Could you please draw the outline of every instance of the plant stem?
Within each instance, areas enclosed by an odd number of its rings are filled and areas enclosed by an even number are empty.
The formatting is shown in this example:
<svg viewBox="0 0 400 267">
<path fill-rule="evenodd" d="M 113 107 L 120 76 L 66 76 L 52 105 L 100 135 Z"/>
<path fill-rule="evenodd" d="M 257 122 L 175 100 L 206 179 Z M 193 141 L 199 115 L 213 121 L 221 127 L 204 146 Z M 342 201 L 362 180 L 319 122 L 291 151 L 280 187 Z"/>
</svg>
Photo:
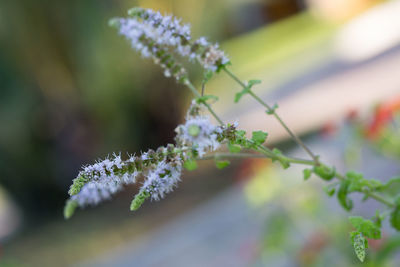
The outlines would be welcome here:
<svg viewBox="0 0 400 267">
<path fill-rule="evenodd" d="M 366 191 L 368 190 L 363 190 L 362 193 L 363 193 L 369 197 L 370 197 L 392 208 L 396 206 L 393 202 L 378 194 L 374 192 Z M 335 176 L 338 179 L 343 181 L 348 179 L 342 175 L 338 173 L 336 173 Z"/>
<path fill-rule="evenodd" d="M 204 102 L 204 104 L 207 108 L 208 110 L 212 115 L 218 122 L 220 125 L 224 125 L 224 123 L 223 122 L 211 107 L 209 104 Z M 201 94 L 200 94 L 189 80 L 186 80 L 185 84 L 197 98 L 201 97 Z"/>
<path fill-rule="evenodd" d="M 321 164 L 320 163 L 318 158 L 302 141 L 287 125 L 276 112 L 273 108 L 272 108 L 265 102 L 259 97 L 250 90 L 252 89 L 248 89 L 245 83 L 240 80 L 239 78 L 226 68 L 222 69 L 234 80 L 241 86 L 245 89 L 247 88 L 249 94 L 258 102 L 267 109 L 268 112 L 273 115 L 289 134 L 298 145 L 299 145 L 307 152 L 317 165 Z"/>
<path fill-rule="evenodd" d="M 267 158 L 272 159 L 277 158 L 272 156 L 264 154 L 246 153 L 221 153 L 219 152 L 199 159 L 204 160 L 206 160 L 218 158 Z M 310 160 L 288 157 L 284 156 L 285 160 L 291 163 L 296 164 L 310 165 L 314 165 L 314 162 Z"/>
<path fill-rule="evenodd" d="M 229 153 L 218 153 L 211 155 L 211 159 L 217 155 L 220 157 L 234 157 L 239 158 L 250 157 L 261 157 L 274 159 L 279 160 L 279 159 L 295 164 L 300 164 L 312 166 L 327 166 L 319 162 L 318 157 L 313 154 L 307 147 L 288 127 L 269 105 L 264 102 L 256 95 L 253 92 L 249 91 L 254 98 L 270 111 L 272 110 L 274 115 L 286 130 L 298 144 L 306 150 L 309 155 L 313 158 L 313 161 L 288 157 L 283 155 L 277 155 L 273 153 L 270 149 L 262 145 L 257 146 L 259 152 L 263 154 L 263 155 L 247 153 L 239 153 L 235 154 Z M 363 191 L 363 193 L 372 198 L 390 207 L 395 207 L 395 204 L 375 192 Z M 224 125 L 223 121 L 222 121 L 208 103 L 204 103 L 207 108 L 214 118 L 217 120 L 220 125 Z M 196 97 L 201 97 L 200 94 L 189 80 L 184 83 L 192 92 Z M 239 80 L 236 76 L 226 69 L 223 69 L 236 81 L 244 87 L 247 86 Z M 346 177 L 340 174 L 336 173 L 335 177 L 340 180 L 346 180 Z M 209 159 L 207 156 L 202 159 Z M 252 140 L 248 140 L 246 141 L 252 142 Z"/>
</svg>

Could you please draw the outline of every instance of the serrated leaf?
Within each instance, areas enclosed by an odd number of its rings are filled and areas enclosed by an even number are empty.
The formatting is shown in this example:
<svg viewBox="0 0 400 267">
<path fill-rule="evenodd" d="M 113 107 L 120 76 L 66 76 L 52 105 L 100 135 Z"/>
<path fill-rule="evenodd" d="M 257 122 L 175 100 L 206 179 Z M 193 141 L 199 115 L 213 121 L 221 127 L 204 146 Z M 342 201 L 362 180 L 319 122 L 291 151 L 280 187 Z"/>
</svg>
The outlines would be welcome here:
<svg viewBox="0 0 400 267">
<path fill-rule="evenodd" d="M 393 228 L 394 228 L 398 231 L 400 231 L 400 207 L 397 207 L 391 212 L 390 217 L 390 222 Z"/>
<path fill-rule="evenodd" d="M 214 163 L 216 163 L 216 167 L 219 169 L 222 169 L 230 165 L 230 162 L 227 160 L 219 160 Z"/>
<path fill-rule="evenodd" d="M 198 166 L 196 161 L 194 160 L 187 160 L 189 161 L 185 161 L 183 165 L 184 167 L 185 168 L 190 171 L 197 169 Z"/>
<path fill-rule="evenodd" d="M 363 233 L 357 232 L 359 231 L 355 231 L 350 233 L 351 240 L 356 254 L 358 258 L 361 262 L 364 262 L 366 254 L 366 249 L 368 246 L 368 242 L 362 234 Z"/>
<path fill-rule="evenodd" d="M 304 179 L 305 181 L 309 179 L 311 177 L 312 171 L 311 169 L 304 169 L 303 172 Z"/>
<path fill-rule="evenodd" d="M 239 153 L 241 150 L 241 146 L 236 144 L 233 144 L 229 143 L 228 146 L 229 151 L 232 153 Z"/>
<path fill-rule="evenodd" d="M 348 218 L 350 222 L 357 231 L 363 234 L 363 236 L 374 239 L 380 239 L 381 237 L 381 231 L 379 227 L 373 222 L 360 216 L 352 216 Z"/>
<path fill-rule="evenodd" d="M 254 131 L 252 132 L 252 136 L 251 140 L 258 145 L 260 145 L 264 143 L 268 135 L 268 133 L 261 131 Z"/>
<path fill-rule="evenodd" d="M 346 180 L 341 182 L 337 195 L 339 203 L 340 203 L 345 210 L 349 211 L 352 209 L 353 205 L 353 204 L 352 200 L 348 198 L 348 196 L 349 190 L 348 192 L 349 181 Z"/>
</svg>

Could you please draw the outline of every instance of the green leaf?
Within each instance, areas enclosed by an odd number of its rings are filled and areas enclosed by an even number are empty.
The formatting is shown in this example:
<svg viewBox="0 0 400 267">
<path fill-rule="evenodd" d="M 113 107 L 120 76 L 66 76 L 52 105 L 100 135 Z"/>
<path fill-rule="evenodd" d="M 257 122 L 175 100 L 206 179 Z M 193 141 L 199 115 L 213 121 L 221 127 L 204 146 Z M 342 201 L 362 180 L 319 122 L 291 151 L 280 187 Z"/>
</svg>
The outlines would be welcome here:
<svg viewBox="0 0 400 267">
<path fill-rule="evenodd" d="M 323 189 L 328 196 L 333 196 L 335 194 L 335 190 L 336 190 L 334 186 L 335 185 L 327 185 L 329 186 L 324 186 Z"/>
<path fill-rule="evenodd" d="M 350 233 L 351 241 L 354 247 L 355 252 L 358 258 L 361 262 L 364 262 L 366 254 L 366 249 L 368 246 L 368 242 L 362 234 L 363 233 L 361 233 L 357 231 L 354 231 Z"/>
<path fill-rule="evenodd" d="M 381 237 L 381 231 L 379 227 L 373 222 L 360 216 L 352 216 L 348 218 L 350 222 L 357 231 L 363 234 L 363 236 L 374 239 L 380 239 Z"/>
<path fill-rule="evenodd" d="M 290 167 L 290 162 L 287 160 L 285 158 L 280 150 L 276 148 L 275 147 L 272 151 L 276 156 L 277 158 L 276 159 L 272 159 L 273 163 L 276 160 L 278 160 L 284 169 L 286 169 Z"/>
<path fill-rule="evenodd" d="M 336 172 L 335 168 L 330 168 L 326 166 L 316 166 L 313 168 L 313 172 L 317 175 L 322 179 L 328 181 L 332 180 L 335 176 Z"/>
<path fill-rule="evenodd" d="M 245 88 L 242 91 L 235 94 L 234 102 L 236 103 L 239 102 L 242 97 L 249 92 L 252 87 L 257 84 L 260 84 L 261 82 L 261 80 L 249 80 Z"/>
<path fill-rule="evenodd" d="M 219 160 L 214 163 L 216 163 L 216 167 L 219 169 L 223 169 L 231 164 L 230 163 L 228 160 Z"/>
<path fill-rule="evenodd" d="M 213 76 L 214 72 L 210 70 L 209 70 L 205 72 L 204 73 L 203 80 L 203 84 L 207 83 Z"/>
<path fill-rule="evenodd" d="M 277 108 L 279 107 L 278 104 L 275 103 L 273 107 L 272 108 L 267 110 L 266 112 L 269 116 L 270 115 L 274 114 Z"/>
<path fill-rule="evenodd" d="M 66 204 L 64 208 L 64 217 L 65 219 L 69 219 L 74 213 L 76 209 L 78 206 L 78 202 L 74 200 L 67 200 Z"/>
<path fill-rule="evenodd" d="M 183 167 L 190 171 L 197 169 L 198 166 L 196 161 L 194 160 L 187 160 L 189 161 L 185 161 L 183 166 L 185 166 Z"/>
<path fill-rule="evenodd" d="M 312 171 L 311 169 L 304 169 L 303 172 L 304 179 L 305 181 L 309 179 L 311 177 Z"/>
<path fill-rule="evenodd" d="M 251 139 L 255 144 L 260 145 L 264 143 L 268 135 L 268 133 L 261 131 L 253 131 L 252 133 L 252 137 Z"/>
<path fill-rule="evenodd" d="M 241 150 L 241 146 L 236 144 L 229 143 L 228 146 L 229 151 L 232 153 L 239 153 Z"/>
<path fill-rule="evenodd" d="M 337 195 L 339 203 L 340 203 L 345 210 L 349 211 L 352 209 L 353 205 L 353 204 L 352 200 L 348 198 L 348 192 L 349 194 L 348 188 L 350 183 L 346 180 L 345 180 L 341 182 Z"/>
<path fill-rule="evenodd" d="M 392 178 L 386 183 L 379 188 L 379 191 L 385 194 L 390 196 L 394 196 L 400 192 L 400 177 L 396 177 Z"/>
<path fill-rule="evenodd" d="M 400 207 L 397 207 L 391 212 L 390 217 L 390 222 L 393 228 L 394 228 L 398 231 L 400 231 Z"/>
<path fill-rule="evenodd" d="M 219 98 L 217 96 L 211 95 L 206 95 L 196 98 L 196 102 L 199 103 L 207 103 L 207 101 L 211 99 L 215 101 L 218 101 Z"/>
<path fill-rule="evenodd" d="M 357 192 L 355 191 L 361 192 L 365 189 L 367 188 L 372 190 L 376 190 L 380 189 L 383 185 L 380 181 L 374 179 L 370 179 L 368 180 L 363 177 L 363 174 L 354 172 L 348 172 L 347 171 L 346 176 L 350 183 L 348 191 L 353 192 Z"/>
</svg>

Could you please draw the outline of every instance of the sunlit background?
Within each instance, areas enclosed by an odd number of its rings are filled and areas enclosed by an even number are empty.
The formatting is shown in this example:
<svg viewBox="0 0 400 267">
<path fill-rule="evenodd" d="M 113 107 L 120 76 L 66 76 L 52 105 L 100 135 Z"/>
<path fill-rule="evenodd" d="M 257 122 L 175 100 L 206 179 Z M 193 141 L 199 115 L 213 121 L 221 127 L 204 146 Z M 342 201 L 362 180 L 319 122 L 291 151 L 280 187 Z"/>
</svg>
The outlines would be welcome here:
<svg viewBox="0 0 400 267">
<path fill-rule="evenodd" d="M 63 219 L 62 212 L 69 186 L 81 167 L 113 152 L 133 153 L 173 142 L 174 129 L 182 120 L 190 99 L 190 91 L 163 77 L 160 68 L 139 57 L 108 23 L 109 18 L 125 15 L 129 7 L 140 6 L 171 13 L 192 24 L 193 36 L 208 36 L 210 40 L 219 42 L 231 59 L 233 71 L 244 80 L 260 78 L 264 82 L 254 90 L 269 103 L 279 103 L 279 113 L 294 131 L 301 134 L 307 144 L 326 161 L 345 171 L 351 169 L 362 171 L 369 177 L 385 180 L 400 173 L 400 1 L 360 0 L 178 0 L 107 1 L 103 0 L 35 1 L 0 1 L 0 266 L 345 266 L 359 265 L 349 242 L 347 214 L 323 190 L 323 183 L 314 178 L 304 183 L 300 166 L 283 172 L 278 165 L 266 160 L 233 161 L 227 169 L 217 170 L 211 162 L 201 162 L 199 170 L 184 173 L 181 185 L 161 202 L 148 202 L 136 213 L 129 212 L 129 203 L 138 188 L 133 186 L 103 205 L 79 211 L 68 222 Z M 236 121 L 247 130 L 265 130 L 269 132 L 268 145 L 276 145 L 288 154 L 303 157 L 307 156 L 291 142 L 282 128 L 249 98 L 244 97 L 239 104 L 233 104 L 234 95 L 239 89 L 223 72 L 207 85 L 206 92 L 220 96 L 220 101 L 214 105 L 225 120 Z M 398 266 L 400 237 L 385 224 L 382 241 L 372 242 L 365 266 Z M 352 214 L 371 216 L 378 205 L 371 200 L 361 204 L 361 196 L 355 195 L 356 208 Z M 203 75 L 194 66 L 190 73 L 198 86 Z"/>
</svg>

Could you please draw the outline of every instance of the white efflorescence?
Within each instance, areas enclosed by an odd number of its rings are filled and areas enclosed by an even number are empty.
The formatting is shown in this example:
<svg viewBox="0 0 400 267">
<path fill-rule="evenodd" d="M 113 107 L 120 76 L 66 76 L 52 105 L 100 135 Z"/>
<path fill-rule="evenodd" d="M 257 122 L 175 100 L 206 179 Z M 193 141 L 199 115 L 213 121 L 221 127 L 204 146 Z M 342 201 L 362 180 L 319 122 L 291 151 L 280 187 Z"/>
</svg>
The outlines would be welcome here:
<svg viewBox="0 0 400 267">
<path fill-rule="evenodd" d="M 208 116 L 200 115 L 198 113 L 194 115 L 190 114 L 191 109 L 193 109 L 194 104 L 192 104 L 192 107 L 190 108 L 186 118 L 186 122 L 183 124 L 178 126 L 175 131 L 177 132 L 176 140 L 182 145 L 193 149 L 197 151 L 199 159 L 205 155 L 205 153 L 217 150 L 221 145 L 218 140 L 218 136 L 222 131 L 221 127 L 219 127 L 213 124 Z"/>
<path fill-rule="evenodd" d="M 198 45 L 203 48 L 204 51 L 200 54 L 196 53 L 191 53 L 190 55 L 190 59 L 197 59 L 200 64 L 207 70 L 210 70 L 214 72 L 217 71 L 219 65 L 225 65 L 229 63 L 229 59 L 226 55 L 224 51 L 219 48 L 219 44 L 218 43 L 212 44 L 207 41 L 205 37 L 200 37 L 199 39 L 194 42 L 194 44 Z"/>
<path fill-rule="evenodd" d="M 159 162 L 155 168 L 149 171 L 143 184 L 141 191 L 146 191 L 150 196 L 152 200 L 158 200 L 164 198 L 165 194 L 171 192 L 180 180 L 182 169 L 182 165 L 180 160 L 175 160 L 171 162 L 168 162 L 164 161 Z"/>
<path fill-rule="evenodd" d="M 190 25 L 181 23 L 182 20 L 170 15 L 163 16 L 160 12 L 156 12 L 150 9 L 134 8 L 129 13 L 132 17 L 118 19 L 119 30 L 120 34 L 126 37 L 131 43 L 132 47 L 140 53 L 143 57 L 148 58 L 153 57 L 155 63 L 160 64 L 159 52 L 168 53 L 172 49 L 174 52 L 183 57 L 187 57 L 192 61 L 197 60 L 206 70 L 217 71 L 219 66 L 227 64 L 229 60 L 225 53 L 219 47 L 218 43 L 212 44 L 207 41 L 205 37 L 201 37 L 195 41 L 192 41 Z M 171 70 L 162 66 L 167 77 L 172 75 Z"/>
<path fill-rule="evenodd" d="M 71 200 L 75 201 L 82 207 L 89 205 L 95 205 L 102 201 L 110 198 L 110 196 L 123 189 L 123 185 L 131 184 L 136 182 L 136 178 L 139 173 L 136 171 L 129 173 L 125 171 L 121 172 L 122 168 L 127 164 L 135 161 L 135 157 L 131 156 L 127 161 L 123 161 L 119 155 L 114 155 L 112 159 L 107 158 L 92 165 L 87 166 L 79 173 L 78 177 L 83 176 L 88 177 L 89 181 L 83 186 L 77 194 L 71 196 Z"/>
</svg>

